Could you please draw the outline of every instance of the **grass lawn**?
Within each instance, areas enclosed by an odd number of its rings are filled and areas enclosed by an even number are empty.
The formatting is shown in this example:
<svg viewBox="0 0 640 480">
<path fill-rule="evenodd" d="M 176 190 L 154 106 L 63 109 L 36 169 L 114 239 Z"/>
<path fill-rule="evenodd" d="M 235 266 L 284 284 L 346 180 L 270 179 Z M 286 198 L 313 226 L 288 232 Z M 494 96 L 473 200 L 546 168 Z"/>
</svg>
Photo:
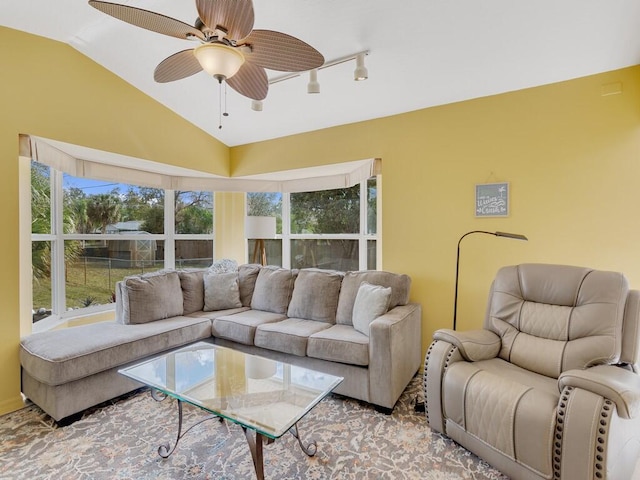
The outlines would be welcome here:
<svg viewBox="0 0 640 480">
<path fill-rule="evenodd" d="M 67 267 L 66 276 L 66 300 L 67 308 L 77 309 L 91 305 L 110 303 L 114 301 L 115 287 L 116 282 L 127 276 L 159 270 L 164 267 L 161 262 L 152 267 L 146 266 L 143 271 L 142 267 L 126 268 L 109 268 L 107 262 L 102 265 L 90 262 L 85 265 L 83 260 Z M 42 307 L 51 309 L 51 283 L 50 278 L 37 280 L 33 281 L 33 307 L 35 311 Z"/>
</svg>

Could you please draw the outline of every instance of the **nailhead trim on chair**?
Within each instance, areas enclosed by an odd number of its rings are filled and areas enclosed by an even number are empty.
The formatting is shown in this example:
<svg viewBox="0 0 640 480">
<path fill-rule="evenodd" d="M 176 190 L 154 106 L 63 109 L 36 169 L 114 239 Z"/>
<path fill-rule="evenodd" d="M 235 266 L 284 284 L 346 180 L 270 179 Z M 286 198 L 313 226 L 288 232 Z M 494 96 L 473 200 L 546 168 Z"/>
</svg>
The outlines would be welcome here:
<svg viewBox="0 0 640 480">
<path fill-rule="evenodd" d="M 600 414 L 600 425 L 598 431 L 594 470 L 596 479 L 601 479 L 605 478 L 606 467 L 605 446 L 608 438 L 609 418 L 612 412 L 613 404 L 608 398 L 603 405 Z"/>
<path fill-rule="evenodd" d="M 606 459 L 605 455 L 606 447 L 606 443 L 608 438 L 609 418 L 613 409 L 613 404 L 610 400 L 606 399 L 603 404 L 599 417 L 600 417 L 598 430 L 594 469 L 594 479 L 604 479 L 606 475 Z M 553 463 L 554 475 L 554 479 L 561 479 L 561 469 L 562 446 L 564 423 L 568 401 L 574 387 L 565 387 L 562 393 L 557 411 L 556 430 L 554 441 Z"/>
<path fill-rule="evenodd" d="M 432 352 L 433 346 L 436 342 L 432 342 L 429 347 L 425 355 L 424 366 L 423 380 L 424 400 L 425 414 L 428 425 L 429 422 L 429 414 L 427 398 L 427 378 L 428 364 L 431 352 Z"/>
<path fill-rule="evenodd" d="M 556 424 L 553 451 L 553 461 L 554 479 L 561 479 L 561 469 L 562 445 L 564 426 L 564 420 L 568 403 L 569 397 L 574 387 L 565 387 L 562 391 L 557 411 Z"/>
<path fill-rule="evenodd" d="M 429 422 L 429 411 L 427 398 L 427 380 L 428 364 L 429 360 L 433 347 L 438 341 L 433 341 L 429 347 L 425 355 L 424 368 L 423 378 L 424 400 L 425 414 L 428 424 Z M 451 346 L 447 355 L 446 361 L 444 367 L 444 371 L 448 368 L 450 360 L 457 349 L 455 346 Z"/>
</svg>

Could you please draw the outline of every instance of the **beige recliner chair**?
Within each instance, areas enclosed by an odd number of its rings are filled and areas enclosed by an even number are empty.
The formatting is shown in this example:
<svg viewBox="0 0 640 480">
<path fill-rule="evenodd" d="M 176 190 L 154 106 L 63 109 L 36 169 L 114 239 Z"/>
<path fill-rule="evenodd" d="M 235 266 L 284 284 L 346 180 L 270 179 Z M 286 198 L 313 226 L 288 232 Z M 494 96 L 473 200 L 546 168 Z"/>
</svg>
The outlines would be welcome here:
<svg viewBox="0 0 640 480">
<path fill-rule="evenodd" d="M 426 415 L 430 427 L 445 434 L 514 479 L 557 479 L 568 480 L 607 479 L 631 480 L 640 455 L 640 377 L 638 368 L 640 345 L 640 292 L 630 289 L 623 274 L 570 266 L 526 264 L 500 269 L 491 288 L 483 330 L 465 332 L 438 330 L 426 354 L 424 377 Z"/>
</svg>

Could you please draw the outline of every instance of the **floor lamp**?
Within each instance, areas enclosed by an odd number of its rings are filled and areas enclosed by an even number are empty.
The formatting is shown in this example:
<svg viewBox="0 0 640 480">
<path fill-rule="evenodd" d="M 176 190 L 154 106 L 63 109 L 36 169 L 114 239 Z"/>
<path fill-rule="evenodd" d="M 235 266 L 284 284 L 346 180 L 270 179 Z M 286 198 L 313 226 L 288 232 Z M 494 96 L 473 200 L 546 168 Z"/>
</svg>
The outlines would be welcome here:
<svg viewBox="0 0 640 480">
<path fill-rule="evenodd" d="M 462 240 L 469 235 L 474 234 L 481 234 L 492 235 L 497 237 L 501 237 L 527 241 L 528 239 L 525 235 L 503 232 L 493 232 L 476 230 L 468 232 L 461 236 L 458 242 L 457 249 L 455 283 L 454 309 L 453 320 L 453 330 L 456 330 L 457 311 L 458 289 L 459 266 L 460 254 L 460 245 Z"/>
<path fill-rule="evenodd" d="M 247 216 L 245 222 L 245 237 L 248 239 L 255 239 L 255 244 L 253 254 L 253 263 L 261 263 L 263 266 L 267 264 L 265 241 L 265 239 L 272 239 L 276 237 L 276 218 L 267 216 Z"/>
</svg>

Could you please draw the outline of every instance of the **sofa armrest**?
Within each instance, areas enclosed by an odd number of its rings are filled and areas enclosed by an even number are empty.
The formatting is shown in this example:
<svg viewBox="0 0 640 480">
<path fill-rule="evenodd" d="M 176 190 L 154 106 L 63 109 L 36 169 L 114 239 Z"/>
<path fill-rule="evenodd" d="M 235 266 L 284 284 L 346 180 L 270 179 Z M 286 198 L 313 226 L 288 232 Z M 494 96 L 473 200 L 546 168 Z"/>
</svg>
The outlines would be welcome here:
<svg viewBox="0 0 640 480">
<path fill-rule="evenodd" d="M 581 370 L 575 369 L 566 371 L 561 374 L 558 380 L 560 391 L 567 386 L 583 389 L 599 395 L 610 400 L 615 403 L 618 414 L 621 418 L 630 419 L 640 417 L 640 375 L 634 373 L 616 366 L 604 365 Z"/>
<path fill-rule="evenodd" d="M 476 330 L 459 332 L 449 329 L 439 329 L 434 334 L 434 340 L 439 340 L 447 342 L 458 348 L 463 358 L 468 361 L 477 361 L 491 359 L 497 356 L 501 347 L 501 338 L 496 334 L 488 330 Z"/>
<path fill-rule="evenodd" d="M 397 400 L 420 367 L 422 351 L 421 342 L 421 306 L 417 304 L 409 304 L 395 307 L 370 323 L 369 352 L 369 394 L 371 403 L 387 408 L 393 408 Z"/>
</svg>

